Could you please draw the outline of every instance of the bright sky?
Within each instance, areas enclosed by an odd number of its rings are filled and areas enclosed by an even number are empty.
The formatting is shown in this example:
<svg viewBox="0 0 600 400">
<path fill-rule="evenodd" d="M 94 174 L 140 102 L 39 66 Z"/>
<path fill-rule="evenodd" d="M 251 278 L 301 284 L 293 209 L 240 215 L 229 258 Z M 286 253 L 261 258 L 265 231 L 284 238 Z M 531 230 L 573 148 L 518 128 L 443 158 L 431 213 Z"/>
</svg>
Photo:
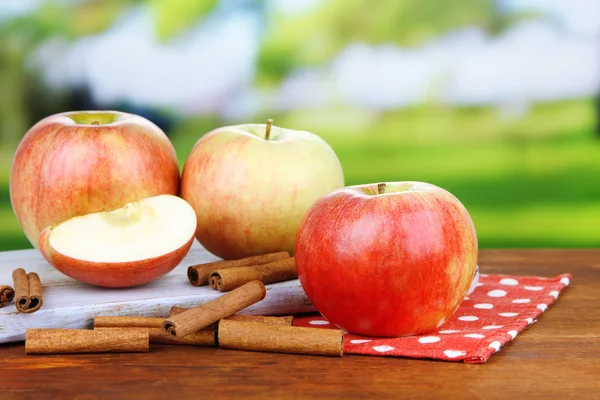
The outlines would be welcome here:
<svg viewBox="0 0 600 400">
<path fill-rule="evenodd" d="M 519 10 L 530 9 L 548 11 L 554 18 L 558 18 L 565 26 L 569 31 L 581 34 L 591 34 L 600 35 L 600 0 L 502 0 L 503 6 L 510 10 Z"/>
</svg>

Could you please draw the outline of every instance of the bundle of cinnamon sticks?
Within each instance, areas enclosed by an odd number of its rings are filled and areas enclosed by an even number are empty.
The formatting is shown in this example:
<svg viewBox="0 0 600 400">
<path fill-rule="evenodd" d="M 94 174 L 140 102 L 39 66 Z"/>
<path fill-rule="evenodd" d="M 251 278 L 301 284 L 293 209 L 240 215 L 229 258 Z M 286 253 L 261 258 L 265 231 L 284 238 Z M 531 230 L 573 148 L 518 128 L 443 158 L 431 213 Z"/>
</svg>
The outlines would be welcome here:
<svg viewBox="0 0 600 400">
<path fill-rule="evenodd" d="M 226 260 L 190 266 L 188 269 L 188 278 L 191 284 L 195 286 L 209 285 L 213 288 L 222 292 L 230 291 L 254 280 L 267 284 L 296 279 L 297 275 L 295 263 L 295 258 L 290 256 L 288 252 L 277 252 L 234 260 Z"/>
<path fill-rule="evenodd" d="M 172 307 L 167 318 L 155 318 L 128 316 L 118 317 L 99 316 L 94 319 L 94 330 L 44 329 L 28 329 L 26 333 L 26 354 L 92 353 L 97 352 L 148 352 L 150 344 L 213 346 L 230 349 L 333 356 L 341 356 L 343 352 L 343 331 L 336 329 L 302 328 L 293 326 L 293 317 L 253 316 L 242 315 L 237 313 L 258 302 L 266 297 L 266 288 L 261 280 L 251 280 L 213 300 L 193 308 Z"/>
<path fill-rule="evenodd" d="M 19 313 L 31 313 L 35 312 L 41 308 L 43 304 L 43 293 L 41 281 L 37 273 L 31 271 L 28 275 L 22 268 L 18 268 L 13 271 L 13 275 L 14 288 L 7 285 L 0 285 L 0 307 L 3 307 L 5 303 L 11 303 L 14 299 L 16 308 Z"/>
<path fill-rule="evenodd" d="M 0 285 L 0 308 L 4 306 L 5 303 L 9 303 L 13 301 L 14 297 L 14 289 L 11 287 L 7 285 Z"/>
</svg>

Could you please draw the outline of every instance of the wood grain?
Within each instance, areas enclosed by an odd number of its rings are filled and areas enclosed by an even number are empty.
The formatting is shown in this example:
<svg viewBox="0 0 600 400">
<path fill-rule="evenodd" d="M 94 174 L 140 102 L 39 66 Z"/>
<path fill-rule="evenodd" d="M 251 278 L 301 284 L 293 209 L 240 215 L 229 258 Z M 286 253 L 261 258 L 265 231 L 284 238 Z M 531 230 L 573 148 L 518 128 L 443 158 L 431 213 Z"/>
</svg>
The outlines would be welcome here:
<svg viewBox="0 0 600 400">
<path fill-rule="evenodd" d="M 3 398 L 35 399 L 54 398 L 117 399 L 143 399 L 166 398 L 174 399 L 199 398 L 235 398 L 384 399 L 408 398 L 413 399 L 597 399 L 600 387 L 600 250 L 482 250 L 480 257 L 481 272 L 544 276 L 568 272 L 572 274 L 571 285 L 564 290 L 558 300 L 532 325 L 487 362 L 481 365 L 384 357 L 346 355 L 340 358 L 247 352 L 212 348 L 199 348 L 154 345 L 148 354 L 111 354 L 26 357 L 22 344 L 0 345 L 0 387 Z"/>
</svg>

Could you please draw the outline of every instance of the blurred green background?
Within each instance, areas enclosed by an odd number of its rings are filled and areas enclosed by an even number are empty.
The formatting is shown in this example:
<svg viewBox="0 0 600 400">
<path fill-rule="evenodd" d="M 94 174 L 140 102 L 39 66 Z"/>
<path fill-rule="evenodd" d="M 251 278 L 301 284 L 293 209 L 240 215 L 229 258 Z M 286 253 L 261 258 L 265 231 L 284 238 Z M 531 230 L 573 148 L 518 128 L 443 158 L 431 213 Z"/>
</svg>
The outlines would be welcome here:
<svg viewBox="0 0 600 400">
<path fill-rule="evenodd" d="M 600 80 L 600 2 L 581 0 L 562 2 L 538 0 L 203 0 L 1 0 L 0 5 L 0 251 L 30 247 L 13 214 L 9 194 L 9 173 L 13 154 L 22 136 L 37 120 L 54 113 L 79 109 L 118 109 L 146 116 L 166 131 L 176 148 L 181 166 L 196 140 L 210 130 L 223 125 L 264 121 L 270 116 L 278 126 L 307 130 L 322 136 L 334 149 L 342 162 L 347 184 L 405 180 L 427 181 L 448 189 L 464 203 L 474 219 L 481 247 L 597 247 L 600 243 L 600 133 L 598 123 Z"/>
</svg>

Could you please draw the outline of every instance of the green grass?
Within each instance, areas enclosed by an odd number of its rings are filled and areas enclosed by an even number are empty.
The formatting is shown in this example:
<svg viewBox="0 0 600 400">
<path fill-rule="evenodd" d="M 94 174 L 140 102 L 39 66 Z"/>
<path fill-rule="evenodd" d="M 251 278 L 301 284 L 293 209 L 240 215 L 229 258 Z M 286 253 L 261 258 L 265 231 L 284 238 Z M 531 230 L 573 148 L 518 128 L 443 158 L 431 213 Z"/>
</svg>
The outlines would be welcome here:
<svg viewBox="0 0 600 400">
<path fill-rule="evenodd" d="M 492 108 L 454 109 L 427 106 L 379 115 L 359 110 L 340 109 L 325 111 L 307 111 L 273 116 L 277 125 L 312 131 L 325 139 L 336 152 L 343 165 L 347 185 L 383 181 L 414 180 L 431 182 L 448 190 L 458 197 L 468 209 L 475 223 L 481 248 L 518 247 L 600 247 L 600 138 L 593 130 L 596 120 L 592 101 L 569 102 L 535 106 L 525 117 L 512 120 L 504 118 Z M 8 182 L 9 156 L 0 160 L 0 249 L 21 248 L 28 245 L 13 216 L 8 197 Z M 225 123 L 214 119 L 196 119 L 182 122 L 170 133 L 182 166 L 196 140 L 211 129 Z"/>
</svg>

